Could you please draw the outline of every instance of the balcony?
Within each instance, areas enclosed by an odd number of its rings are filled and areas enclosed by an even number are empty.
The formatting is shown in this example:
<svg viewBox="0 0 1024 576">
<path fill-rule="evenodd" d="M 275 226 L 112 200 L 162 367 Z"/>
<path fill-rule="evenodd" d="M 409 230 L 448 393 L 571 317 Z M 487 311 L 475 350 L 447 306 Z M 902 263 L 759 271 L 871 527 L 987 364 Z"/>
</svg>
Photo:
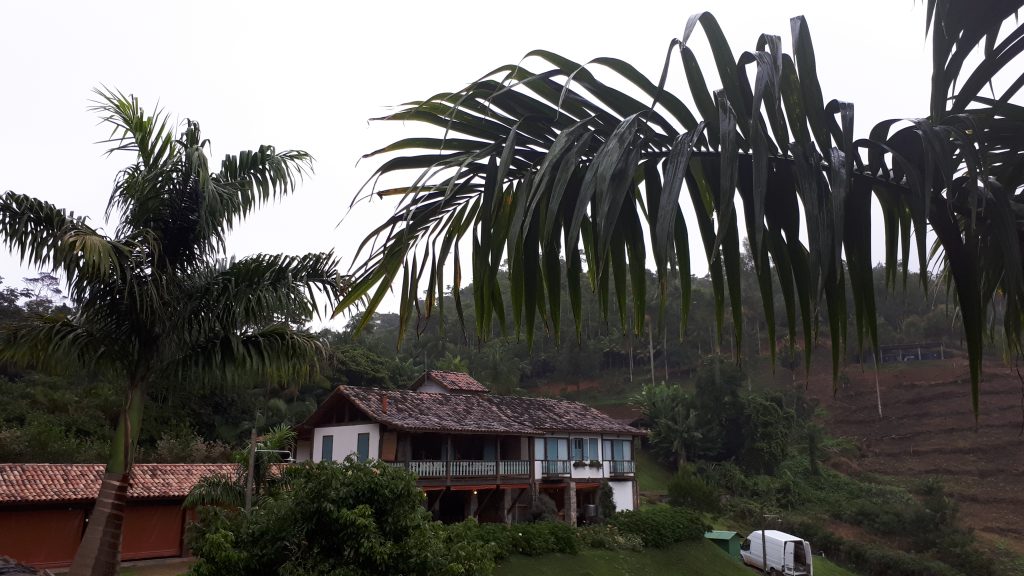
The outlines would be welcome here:
<svg viewBox="0 0 1024 576">
<path fill-rule="evenodd" d="M 621 460 L 613 460 L 608 462 L 609 465 L 610 475 L 614 477 L 619 476 L 632 476 L 635 472 L 635 461 L 629 460 L 625 461 Z"/>
<path fill-rule="evenodd" d="M 567 460 L 541 460 L 541 471 L 543 476 L 568 476 L 571 472 L 571 461 Z"/>
<path fill-rule="evenodd" d="M 485 478 L 510 477 L 527 477 L 530 473 L 529 461 L 523 460 L 455 460 L 451 461 L 437 460 L 424 460 L 425 461 L 389 462 L 390 466 L 407 470 L 422 479 L 439 478 Z"/>
</svg>

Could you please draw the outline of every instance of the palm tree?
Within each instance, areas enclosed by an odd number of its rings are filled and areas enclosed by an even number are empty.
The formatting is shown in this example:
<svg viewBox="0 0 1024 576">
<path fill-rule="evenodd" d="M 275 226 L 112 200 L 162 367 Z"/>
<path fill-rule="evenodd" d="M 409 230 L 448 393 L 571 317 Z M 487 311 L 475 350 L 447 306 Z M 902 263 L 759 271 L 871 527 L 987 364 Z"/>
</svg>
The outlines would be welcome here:
<svg viewBox="0 0 1024 576">
<path fill-rule="evenodd" d="M 186 508 L 195 508 L 201 506 L 219 506 L 240 509 L 245 505 L 248 478 L 249 446 L 233 455 L 238 468 L 234 476 L 211 475 L 204 478 L 192 488 L 183 503 Z M 295 431 L 289 425 L 281 424 L 268 431 L 256 444 L 253 472 L 253 491 L 257 499 L 270 496 L 283 478 L 273 474 L 273 466 L 282 462 L 281 453 L 292 450 L 296 437 Z"/>
<path fill-rule="evenodd" d="M 369 235 L 353 273 L 353 288 L 337 310 L 364 298 L 371 312 L 400 277 L 404 318 L 414 307 L 428 314 L 442 299 L 443 278 L 452 275 L 457 293 L 463 276 L 459 246 L 470 244 L 477 333 L 487 336 L 495 319 L 505 327 L 504 298 L 511 298 L 512 324 L 531 340 L 538 318 L 557 335 L 562 302 L 559 257 L 567 258 L 567 295 L 580 334 L 580 292 L 586 278 L 606 314 L 613 294 L 626 328 L 627 294 L 632 294 L 632 331 L 642 333 L 646 260 L 650 254 L 656 266 L 656 290 L 663 300 L 670 282 L 680 283 L 684 324 L 690 300 L 689 229 L 696 226 L 714 287 L 719 341 L 726 302 L 732 311 L 736 352 L 742 335 L 741 250 L 735 196 L 739 193 L 763 306 L 770 315 L 773 289 L 782 291 L 791 343 L 797 337 L 798 315 L 808 364 L 819 313 L 829 320 L 836 377 L 847 334 L 846 278 L 851 286 L 858 345 L 878 346 L 871 268 L 871 198 L 882 206 L 888 283 L 894 287 L 914 245 L 923 270 L 928 265 L 927 228 L 938 236 L 936 256 L 956 294 L 966 334 L 976 412 L 986 310 L 996 297 L 1005 301 L 1004 327 L 1012 352 L 1019 355 L 1024 287 L 1020 241 L 1024 203 L 1018 195 L 1024 178 L 1024 108 L 1012 103 L 1024 79 L 1004 76 L 1024 47 L 1023 32 L 1014 19 L 1020 0 L 927 0 L 925 22 L 934 56 L 931 97 L 918 119 L 881 121 L 863 139 L 855 136 L 853 104 L 823 97 L 809 27 L 803 16 L 791 19 L 792 51 L 785 52 L 779 35 L 761 34 L 737 59 L 715 18 L 709 12 L 691 16 L 681 37 L 669 43 L 664 69 L 657 84 L 620 59 L 599 57 L 583 65 L 548 51 L 532 51 L 519 64 L 502 66 L 463 89 L 409 104 L 383 119 L 422 122 L 444 130 L 393 143 L 366 156 L 420 150 L 385 160 L 368 183 L 410 171 L 408 186 L 377 191 L 375 184 L 355 200 L 373 195 L 399 198 L 394 214 Z M 698 27 L 709 44 L 719 89 L 709 90 L 707 72 L 692 51 Z M 666 89 L 673 64 L 681 63 L 687 94 L 677 95 Z M 503 295 L 493 280 L 506 259 L 511 288 Z M 684 190 L 696 214 L 689 222 L 680 206 Z M 770 354 L 775 357 L 775 321 L 768 316 Z M 864 82 L 872 82 L 870 65 L 863 65 Z M 418 295 L 424 286 L 429 290 L 422 308 Z"/>
<path fill-rule="evenodd" d="M 198 123 L 188 120 L 177 135 L 161 110 L 148 115 L 135 98 L 103 88 L 93 108 L 112 129 L 109 153 L 130 152 L 136 160 L 118 174 L 108 203 L 107 218 L 117 220 L 113 236 L 90 226 L 86 219 L 35 198 L 11 192 L 0 195 L 0 239 L 26 263 L 63 276 L 73 313 L 38 315 L 6 328 L 0 337 L 0 360 L 46 368 L 83 369 L 115 377 L 124 383 L 125 398 L 96 506 L 71 568 L 71 575 L 110 575 L 118 571 L 121 526 L 147 386 L 158 381 L 178 382 L 183 386 L 241 381 L 249 377 L 282 380 L 304 378 L 312 371 L 323 348 L 316 337 L 295 327 L 319 310 L 316 298 L 321 294 L 332 307 L 344 290 L 334 254 L 327 252 L 300 256 L 258 255 L 235 260 L 225 258 L 226 235 L 245 216 L 260 205 L 292 192 L 311 166 L 312 159 L 305 151 L 278 151 L 271 145 L 225 157 L 215 172 L 208 167 L 208 140 L 202 140 Z"/>
</svg>

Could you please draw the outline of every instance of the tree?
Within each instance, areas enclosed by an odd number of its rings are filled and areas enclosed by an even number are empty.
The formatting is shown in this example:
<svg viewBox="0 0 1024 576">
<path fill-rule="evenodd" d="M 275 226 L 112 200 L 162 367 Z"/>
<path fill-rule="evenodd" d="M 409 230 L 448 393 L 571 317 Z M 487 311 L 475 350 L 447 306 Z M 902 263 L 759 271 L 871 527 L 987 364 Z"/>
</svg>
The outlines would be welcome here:
<svg viewBox="0 0 1024 576">
<path fill-rule="evenodd" d="M 319 310 L 316 295 L 321 294 L 330 306 L 337 302 L 344 288 L 331 252 L 294 257 L 262 254 L 239 259 L 226 259 L 226 237 L 229 231 L 256 207 L 292 192 L 311 166 L 312 159 L 305 151 L 278 151 L 270 145 L 224 157 L 216 172 L 209 169 L 209 141 L 202 139 L 199 124 L 188 119 L 176 134 L 162 110 L 148 114 L 135 98 L 107 89 L 96 90 L 95 110 L 112 130 L 108 154 L 129 152 L 136 160 L 118 173 L 108 202 L 107 218 L 117 222 L 112 236 L 90 226 L 86 219 L 41 200 L 9 191 L 0 196 L 0 240 L 26 264 L 46 269 L 63 278 L 73 311 L 35 315 L 5 326 L 0 337 L 0 360 L 52 369 L 86 369 L 123 383 L 124 400 L 97 502 L 71 568 L 71 575 L 110 575 L 118 571 L 120 532 L 132 464 L 142 423 L 144 391 L 155 383 L 177 382 L 184 386 L 241 381 L 251 377 L 271 381 L 307 378 L 323 348 L 316 337 L 294 326 Z"/>
<path fill-rule="evenodd" d="M 249 473 L 249 445 L 244 449 L 234 454 L 233 458 L 238 467 L 237 473 L 232 477 L 216 474 L 203 478 L 190 490 L 182 505 L 189 508 L 197 508 L 201 506 L 217 506 L 233 508 L 242 508 L 245 503 L 245 496 Z M 283 462 L 281 455 L 284 451 L 293 451 L 296 437 L 295 431 L 290 426 L 280 425 L 273 428 L 257 442 L 252 474 L 254 495 L 258 500 L 262 497 L 271 497 L 282 483 L 281 478 L 273 474 L 273 465 Z"/>
<path fill-rule="evenodd" d="M 429 522 L 429 513 L 423 505 L 424 496 L 411 474 L 379 462 L 359 463 L 350 458 L 343 463 L 306 463 L 287 468 L 284 472 L 289 489 L 278 493 L 248 514 L 217 508 L 204 508 L 199 522 L 190 528 L 187 539 L 197 560 L 189 574 L 227 576 L 255 574 L 350 575 L 403 574 L 486 574 L 490 572 L 491 553 L 486 546 L 467 544 L 446 538 L 441 525 Z"/>
<path fill-rule="evenodd" d="M 881 121 L 863 139 L 855 137 L 853 104 L 823 97 L 809 28 L 803 16 L 791 19 L 792 51 L 784 53 L 780 36 L 764 34 L 737 58 L 711 13 L 691 16 L 680 39 L 672 39 L 659 82 L 650 81 L 626 61 L 598 57 L 584 66 L 549 51 L 533 51 L 519 64 L 502 66 L 465 88 L 409 104 L 384 119 L 423 122 L 445 130 L 398 141 L 367 156 L 418 151 L 385 160 L 371 179 L 413 169 L 408 186 L 367 193 L 399 198 L 394 214 L 364 241 L 367 250 L 354 268 L 354 287 L 337 310 L 365 297 L 372 312 L 401 273 L 401 315 L 408 320 L 415 309 L 429 313 L 443 298 L 445 273 L 453 273 L 455 294 L 461 283 L 460 239 L 471 245 L 476 329 L 482 336 L 509 321 L 531 341 L 538 322 L 559 334 L 562 301 L 560 257 L 566 257 L 566 292 L 579 338 L 583 279 L 599 296 L 606 317 L 612 295 L 618 302 L 620 324 L 640 335 L 648 284 L 644 267 L 649 253 L 655 262 L 659 298 L 677 281 L 684 295 L 680 315 L 685 324 L 691 291 L 688 229 L 696 226 L 710 271 L 720 340 L 726 302 L 731 310 L 736 352 L 742 336 L 741 256 L 735 196 L 740 195 L 773 358 L 776 352 L 771 261 L 777 271 L 791 343 L 795 340 L 799 315 L 806 363 L 810 362 L 818 317 L 828 319 L 836 378 L 846 342 L 846 283 L 850 284 L 858 343 L 878 347 L 871 269 L 871 201 L 877 200 L 882 209 L 888 284 L 895 284 L 914 247 L 923 271 L 928 266 L 927 229 L 935 231 L 945 280 L 954 287 L 969 351 L 973 406 L 977 409 L 986 308 L 996 299 L 1006 301 L 1004 328 L 1011 353 L 1020 353 L 1024 283 L 1018 220 L 1010 215 L 1024 209 L 1017 194 L 1024 182 L 1024 108 L 1011 102 L 1022 86 L 1011 65 L 1024 48 L 1014 17 L 1021 1 L 927 0 L 925 24 L 934 57 L 930 99 L 917 119 Z M 698 26 L 709 43 L 721 88 L 709 90 L 705 71 L 692 52 Z M 667 89 L 672 64 L 681 62 L 688 90 L 681 98 Z M 508 261 L 509 294 L 497 289 L 496 273 Z M 696 217 L 688 222 L 680 203 L 684 189 Z M 511 320 L 503 311 L 506 298 L 512 302 Z M 613 77 L 606 84 L 594 72 Z"/>
</svg>

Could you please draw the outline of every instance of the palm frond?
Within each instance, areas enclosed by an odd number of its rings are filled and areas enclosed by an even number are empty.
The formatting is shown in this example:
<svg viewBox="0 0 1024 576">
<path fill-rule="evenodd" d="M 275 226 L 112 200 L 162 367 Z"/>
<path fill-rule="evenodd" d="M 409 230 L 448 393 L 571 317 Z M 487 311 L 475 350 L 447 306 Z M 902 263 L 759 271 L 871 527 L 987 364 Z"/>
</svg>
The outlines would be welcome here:
<svg viewBox="0 0 1024 576">
<path fill-rule="evenodd" d="M 867 138 L 854 138 L 854 105 L 825 97 L 816 72 L 818 64 L 807 21 L 801 17 L 791 19 L 792 50 L 784 52 L 780 37 L 764 34 L 736 59 L 714 16 L 704 12 L 689 19 L 683 38 L 670 43 L 678 52 L 696 113 L 667 91 L 671 57 L 656 85 L 620 61 L 603 57 L 584 66 L 551 52 L 533 51 L 518 65 L 505 65 L 461 90 L 407 105 L 383 120 L 421 122 L 444 130 L 442 138 L 406 138 L 369 155 L 404 153 L 385 160 L 369 180 L 370 192 L 398 199 L 394 213 L 364 240 L 352 272 L 353 286 L 336 311 L 363 299 L 367 319 L 400 274 L 402 329 L 420 307 L 419 296 L 426 287 L 428 303 L 444 301 L 444 271 L 454 274 L 453 296 L 460 287 L 459 245 L 471 245 L 476 331 L 484 339 L 505 322 L 505 297 L 491 280 L 507 260 L 513 324 L 531 339 L 538 320 L 558 334 L 562 293 L 560 259 L 565 258 L 570 305 L 578 300 L 585 275 L 577 254 L 587 261 L 585 276 L 603 304 L 614 294 L 621 322 L 638 334 L 643 328 L 647 249 L 653 248 L 657 284 L 678 281 L 684 294 L 690 291 L 688 274 L 669 279 L 669 269 L 692 269 L 678 190 L 686 185 L 712 280 L 719 327 L 728 302 L 738 341 L 741 333 L 738 192 L 764 306 L 771 308 L 773 274 L 782 288 L 791 344 L 800 325 L 808 364 L 820 314 L 828 319 L 832 341 L 834 377 L 838 375 L 847 332 L 846 279 L 850 280 L 858 345 L 879 349 L 871 268 L 871 197 L 883 207 L 886 268 L 892 280 L 901 261 L 903 276 L 913 247 L 925 273 L 928 226 L 935 228 L 948 260 L 964 318 L 976 406 L 985 310 L 996 290 L 1009 294 L 1006 332 L 1018 350 L 1024 298 L 1020 238 L 1019 193 L 1022 186 L 1020 112 L 1002 100 L 986 104 L 978 91 L 1024 49 L 1024 28 L 1007 25 L 1020 2 L 928 1 L 928 18 L 935 58 L 930 118 L 878 123 Z M 700 30 L 708 43 L 721 87 L 711 91 L 692 49 Z M 382 176 L 406 174 L 409 186 L 377 191 L 372 187 Z M 985 55 L 956 89 L 966 55 L 981 46 Z M 613 87 L 628 86 L 654 100 L 649 105 Z M 1024 82 L 1017 79 L 1002 93 L 1008 100 Z M 998 246 L 999 262 L 978 253 Z M 591 70 L 598 68 L 615 80 L 602 83 Z M 454 299 L 458 316 L 464 316 L 460 300 Z M 578 324 L 579 306 L 570 306 Z"/>
</svg>

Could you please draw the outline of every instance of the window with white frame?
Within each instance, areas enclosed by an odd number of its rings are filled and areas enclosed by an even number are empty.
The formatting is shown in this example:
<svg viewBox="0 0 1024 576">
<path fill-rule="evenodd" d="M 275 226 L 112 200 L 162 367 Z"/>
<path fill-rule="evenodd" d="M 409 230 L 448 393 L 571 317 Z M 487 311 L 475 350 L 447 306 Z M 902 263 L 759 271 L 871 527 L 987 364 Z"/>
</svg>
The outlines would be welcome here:
<svg viewBox="0 0 1024 576">
<path fill-rule="evenodd" d="M 632 440 L 604 440 L 604 460 L 625 461 L 630 461 L 633 459 L 632 450 Z"/>
<path fill-rule="evenodd" d="M 535 438 L 535 458 L 538 460 L 568 460 L 569 456 L 569 440 L 566 438 L 559 438 L 550 437 L 546 438 Z"/>
<path fill-rule="evenodd" d="M 599 455 L 598 447 L 599 445 L 598 438 L 578 438 L 572 438 L 572 459 L 575 461 L 580 461 L 599 460 Z"/>
</svg>

